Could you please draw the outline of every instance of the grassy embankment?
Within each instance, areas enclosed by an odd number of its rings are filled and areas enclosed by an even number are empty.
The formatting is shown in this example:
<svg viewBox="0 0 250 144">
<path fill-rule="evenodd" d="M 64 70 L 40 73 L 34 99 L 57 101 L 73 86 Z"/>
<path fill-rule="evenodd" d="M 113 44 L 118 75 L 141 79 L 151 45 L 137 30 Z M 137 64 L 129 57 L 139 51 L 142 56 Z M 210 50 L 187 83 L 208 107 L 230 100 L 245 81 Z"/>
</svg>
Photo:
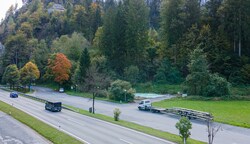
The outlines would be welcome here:
<svg viewBox="0 0 250 144">
<path fill-rule="evenodd" d="M 1 101 L 0 102 L 0 111 L 4 112 L 4 113 L 8 114 L 19 121 L 28 126 L 34 130 L 47 139 L 55 144 L 81 144 L 84 142 L 81 142 L 76 139 L 53 127 L 52 127 L 45 123 L 29 115 L 24 112 L 13 107 Z"/>
<path fill-rule="evenodd" d="M 201 111 L 210 112 L 214 117 L 215 121 L 241 127 L 250 128 L 250 100 L 249 102 L 250 96 L 250 87 L 232 87 L 231 90 L 231 94 L 232 95 L 221 98 L 207 98 L 195 96 L 184 98 L 176 98 L 159 102 L 154 103 L 153 105 L 157 107 L 169 108 L 174 107 L 182 107 Z"/>
<path fill-rule="evenodd" d="M 88 111 L 80 109 L 70 106 L 65 106 L 81 114 L 85 115 L 102 120 L 115 124 L 126 127 L 132 129 L 148 134 L 161 138 L 174 142 L 178 143 L 182 143 L 181 138 L 177 135 L 166 132 L 165 132 L 148 127 L 137 124 L 134 123 L 121 120 L 117 121 L 113 121 L 115 120 L 111 117 L 100 114 L 93 114 L 88 112 Z M 195 140 L 189 138 L 187 142 L 187 144 L 204 144 L 206 143 Z"/>
<path fill-rule="evenodd" d="M 154 103 L 153 105 L 157 107 L 169 108 L 174 107 L 182 107 L 196 110 L 203 111 L 211 113 L 214 117 L 215 121 L 228 124 L 243 127 L 250 128 L 250 101 L 201 101 L 197 100 L 177 99 L 172 99 L 170 100 L 166 100 L 159 102 Z"/>
</svg>

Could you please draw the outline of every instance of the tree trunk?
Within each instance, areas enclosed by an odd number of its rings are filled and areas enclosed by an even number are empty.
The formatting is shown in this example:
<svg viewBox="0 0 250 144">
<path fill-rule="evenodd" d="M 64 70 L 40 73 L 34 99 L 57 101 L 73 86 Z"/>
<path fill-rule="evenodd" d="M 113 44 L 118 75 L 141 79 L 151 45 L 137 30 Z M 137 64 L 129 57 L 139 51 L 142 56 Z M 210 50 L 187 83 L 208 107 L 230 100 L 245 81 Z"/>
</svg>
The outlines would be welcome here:
<svg viewBox="0 0 250 144">
<path fill-rule="evenodd" d="M 239 57 L 241 57 L 241 36 L 242 38 L 241 33 L 242 35 L 241 30 L 241 9 L 239 9 Z"/>
</svg>

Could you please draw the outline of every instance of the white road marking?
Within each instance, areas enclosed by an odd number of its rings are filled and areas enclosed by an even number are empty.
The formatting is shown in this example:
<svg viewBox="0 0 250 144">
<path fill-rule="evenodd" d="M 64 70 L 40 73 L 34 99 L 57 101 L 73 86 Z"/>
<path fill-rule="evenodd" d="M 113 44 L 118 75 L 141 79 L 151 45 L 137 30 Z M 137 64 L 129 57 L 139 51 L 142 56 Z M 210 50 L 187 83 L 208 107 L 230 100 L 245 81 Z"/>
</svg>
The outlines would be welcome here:
<svg viewBox="0 0 250 144">
<path fill-rule="evenodd" d="M 128 144 L 134 144 L 123 139 L 119 139 L 122 141 Z"/>
</svg>

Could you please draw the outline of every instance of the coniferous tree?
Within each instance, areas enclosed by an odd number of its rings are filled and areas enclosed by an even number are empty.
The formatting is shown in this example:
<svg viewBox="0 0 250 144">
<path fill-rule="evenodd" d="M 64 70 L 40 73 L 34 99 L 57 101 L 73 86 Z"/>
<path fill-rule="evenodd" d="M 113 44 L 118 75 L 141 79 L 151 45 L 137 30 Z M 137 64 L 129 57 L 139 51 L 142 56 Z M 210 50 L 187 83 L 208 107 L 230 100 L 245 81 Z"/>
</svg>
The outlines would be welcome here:
<svg viewBox="0 0 250 144">
<path fill-rule="evenodd" d="M 86 79 L 86 73 L 88 69 L 90 66 L 90 58 L 89 53 L 87 48 L 85 48 L 82 52 L 80 58 L 78 67 L 75 72 L 74 78 L 75 83 L 79 84 L 83 84 L 84 82 L 85 77 Z"/>
<path fill-rule="evenodd" d="M 189 94 L 196 95 L 202 95 L 204 90 L 205 89 L 208 82 L 209 76 L 208 66 L 206 58 L 206 56 L 201 48 L 197 47 L 190 55 L 190 62 L 188 65 L 188 66 L 190 73 L 186 78 L 186 82 L 185 83 L 187 87 L 187 91 Z"/>
<path fill-rule="evenodd" d="M 148 9 L 144 1 L 145 0 L 129 0 L 127 1 L 125 0 L 124 4 L 126 8 L 127 7 L 125 19 L 126 23 L 125 39 L 126 41 L 126 64 L 129 65 L 134 65 L 140 67 L 141 62 L 142 63 L 145 58 L 145 48 L 147 45 L 148 35 L 147 31 L 149 27 L 148 26 Z"/>
</svg>

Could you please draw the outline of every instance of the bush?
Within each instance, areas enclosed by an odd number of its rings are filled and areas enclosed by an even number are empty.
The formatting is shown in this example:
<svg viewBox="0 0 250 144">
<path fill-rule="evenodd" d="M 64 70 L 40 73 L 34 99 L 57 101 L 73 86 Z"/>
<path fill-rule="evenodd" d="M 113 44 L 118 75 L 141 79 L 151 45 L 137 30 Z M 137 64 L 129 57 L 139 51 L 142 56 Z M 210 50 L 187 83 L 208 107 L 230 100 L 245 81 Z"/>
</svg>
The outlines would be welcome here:
<svg viewBox="0 0 250 144">
<path fill-rule="evenodd" d="M 119 121 L 119 117 L 121 113 L 121 111 L 117 108 L 115 108 L 113 112 L 114 114 L 114 119 L 115 121 Z"/>
<path fill-rule="evenodd" d="M 250 64 L 247 64 L 243 66 L 241 70 L 241 74 L 244 79 L 245 83 L 248 84 L 250 83 Z"/>
<path fill-rule="evenodd" d="M 134 96 L 135 90 L 133 89 L 132 88 L 131 84 L 129 82 L 120 80 L 117 80 L 111 83 L 111 87 L 109 89 L 110 94 L 109 99 L 117 101 L 121 101 L 130 102 L 134 100 Z"/>
<path fill-rule="evenodd" d="M 221 77 L 217 74 L 210 74 L 209 77 L 209 81 L 207 87 L 206 87 L 203 95 L 205 96 L 209 96 L 211 97 L 215 96 L 219 97 L 222 96 L 229 95 L 230 84 L 222 77 Z"/>
<path fill-rule="evenodd" d="M 109 95 L 107 90 L 100 90 L 96 93 L 96 97 L 98 97 L 105 98 Z"/>
</svg>

